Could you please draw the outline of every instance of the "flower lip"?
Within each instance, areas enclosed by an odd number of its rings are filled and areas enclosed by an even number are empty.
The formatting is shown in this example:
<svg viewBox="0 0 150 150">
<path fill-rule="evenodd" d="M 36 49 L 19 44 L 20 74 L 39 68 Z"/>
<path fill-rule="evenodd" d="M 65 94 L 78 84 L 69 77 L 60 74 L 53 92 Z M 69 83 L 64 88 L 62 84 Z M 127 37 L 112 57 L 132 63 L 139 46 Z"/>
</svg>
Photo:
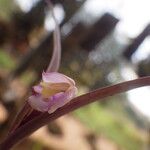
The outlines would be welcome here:
<svg viewBox="0 0 150 150">
<path fill-rule="evenodd" d="M 75 84 L 73 80 L 70 78 L 62 74 L 55 72 L 51 73 L 47 73 L 43 72 L 42 77 L 43 80 L 40 84 L 42 88 L 42 89 L 41 93 L 44 98 L 49 98 L 49 97 L 61 92 L 66 92 L 69 88 Z"/>
<path fill-rule="evenodd" d="M 41 94 L 42 94 L 44 98 L 48 98 L 53 95 L 61 92 L 65 92 L 67 90 L 69 90 L 67 89 L 71 86 L 67 83 L 62 83 L 64 82 L 60 83 L 53 83 L 41 82 L 42 90 Z"/>
</svg>

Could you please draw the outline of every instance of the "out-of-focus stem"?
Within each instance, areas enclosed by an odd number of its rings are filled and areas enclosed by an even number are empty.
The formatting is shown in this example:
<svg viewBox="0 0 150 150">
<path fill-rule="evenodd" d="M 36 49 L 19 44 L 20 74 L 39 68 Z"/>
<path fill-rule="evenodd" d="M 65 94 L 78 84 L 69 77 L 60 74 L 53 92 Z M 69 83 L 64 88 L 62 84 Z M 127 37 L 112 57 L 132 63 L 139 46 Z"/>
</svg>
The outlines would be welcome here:
<svg viewBox="0 0 150 150">
<path fill-rule="evenodd" d="M 53 7 L 50 1 L 47 0 L 46 2 L 47 2 L 51 9 L 52 17 L 55 23 L 55 29 L 53 35 L 53 41 L 54 39 L 53 44 L 53 48 L 54 46 L 53 51 L 53 52 L 51 60 L 46 72 L 57 72 L 59 68 L 60 64 L 61 56 L 61 44 L 60 33 L 60 29 L 54 14 Z"/>
<path fill-rule="evenodd" d="M 45 113 L 40 114 L 39 116 L 35 118 L 23 125 L 19 128 L 17 129 L 5 139 L 6 140 L 2 142 L 0 146 L 0 150 L 9 150 L 10 148 L 21 140 L 35 131 L 39 128 L 43 126 L 57 118 L 62 116 L 70 112 L 75 110 L 88 104 L 96 101 L 97 100 L 104 100 L 101 98 L 105 98 L 113 95 L 131 90 L 137 88 L 150 85 L 150 76 L 146 77 L 145 77 L 129 81 L 128 81 L 114 85 L 102 88 L 96 90 L 85 94 L 78 97 L 74 98 L 71 102 L 55 111 L 55 112 L 51 114 Z"/>
<path fill-rule="evenodd" d="M 12 125 L 9 131 L 9 134 L 15 130 L 25 118 L 26 117 L 30 115 L 30 114 L 33 110 L 31 106 L 30 106 L 28 102 L 26 102 L 16 117 L 13 123 L 12 124 Z"/>
</svg>

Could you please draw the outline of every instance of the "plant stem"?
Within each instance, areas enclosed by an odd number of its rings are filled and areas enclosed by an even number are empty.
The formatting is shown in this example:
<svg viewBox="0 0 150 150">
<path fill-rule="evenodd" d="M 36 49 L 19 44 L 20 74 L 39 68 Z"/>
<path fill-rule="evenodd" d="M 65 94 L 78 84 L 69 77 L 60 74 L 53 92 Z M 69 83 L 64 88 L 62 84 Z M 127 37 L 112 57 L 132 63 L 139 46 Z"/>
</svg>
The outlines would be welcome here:
<svg viewBox="0 0 150 150">
<path fill-rule="evenodd" d="M 24 138 L 32 133 L 41 127 L 54 120 L 66 114 L 79 108 L 88 104 L 96 101 L 97 100 L 104 100 L 101 98 L 105 98 L 113 95 L 124 92 L 137 88 L 150 85 L 150 76 L 147 77 L 145 77 L 121 83 L 107 87 L 101 88 L 96 90 L 80 96 L 73 99 L 71 102 L 55 111 L 55 112 L 51 114 L 45 113 L 40 114 L 39 116 L 35 118 L 23 125 L 19 128 L 17 129 L 11 134 L 6 138 L 0 146 L 0 150 L 8 150 L 14 145 Z"/>
</svg>

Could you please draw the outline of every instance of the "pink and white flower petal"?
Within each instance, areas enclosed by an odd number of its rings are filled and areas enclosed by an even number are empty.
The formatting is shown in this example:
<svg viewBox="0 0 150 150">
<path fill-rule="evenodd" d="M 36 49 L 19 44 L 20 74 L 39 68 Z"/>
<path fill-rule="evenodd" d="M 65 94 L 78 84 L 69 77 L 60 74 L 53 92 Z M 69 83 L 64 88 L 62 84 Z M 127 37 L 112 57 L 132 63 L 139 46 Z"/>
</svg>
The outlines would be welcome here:
<svg viewBox="0 0 150 150">
<path fill-rule="evenodd" d="M 70 85 L 75 85 L 74 79 L 73 81 L 71 78 L 70 78 L 60 73 L 55 72 L 47 73 L 43 72 L 42 74 L 42 78 L 44 82 L 53 83 L 58 83 L 62 82 L 72 84 Z"/>
<path fill-rule="evenodd" d="M 28 101 L 31 107 L 36 110 L 43 112 L 48 111 L 49 107 L 49 101 L 44 101 L 42 97 L 43 96 L 37 95 L 33 95 L 29 97 Z"/>
<path fill-rule="evenodd" d="M 42 91 L 42 86 L 41 85 L 37 85 L 33 87 L 34 92 L 39 93 L 39 95 Z"/>
<path fill-rule="evenodd" d="M 63 106 L 69 102 L 70 100 L 74 98 L 76 93 L 77 89 L 76 87 L 71 87 L 71 88 L 67 90 L 67 91 L 63 93 L 63 92 L 55 94 L 56 95 L 52 96 L 49 105 L 50 103 L 48 113 L 50 113 L 50 114 L 57 110 L 59 108 Z"/>
</svg>

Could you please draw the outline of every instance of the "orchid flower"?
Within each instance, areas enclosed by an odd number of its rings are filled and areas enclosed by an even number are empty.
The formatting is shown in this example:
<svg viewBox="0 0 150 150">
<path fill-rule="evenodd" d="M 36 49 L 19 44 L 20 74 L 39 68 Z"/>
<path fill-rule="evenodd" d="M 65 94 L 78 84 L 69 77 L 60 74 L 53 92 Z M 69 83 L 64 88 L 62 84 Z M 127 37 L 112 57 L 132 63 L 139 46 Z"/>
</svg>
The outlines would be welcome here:
<svg viewBox="0 0 150 150">
<path fill-rule="evenodd" d="M 77 89 L 75 86 L 75 81 L 63 74 L 55 72 L 49 73 L 47 73 L 43 72 L 42 76 L 42 80 L 40 84 L 36 86 L 33 87 L 33 95 L 29 97 L 29 99 L 28 101 L 31 107 L 36 110 L 43 112 L 47 111 L 49 113 L 53 113 L 57 108 L 61 107 L 67 103 L 74 97 L 77 90 Z"/>
</svg>

